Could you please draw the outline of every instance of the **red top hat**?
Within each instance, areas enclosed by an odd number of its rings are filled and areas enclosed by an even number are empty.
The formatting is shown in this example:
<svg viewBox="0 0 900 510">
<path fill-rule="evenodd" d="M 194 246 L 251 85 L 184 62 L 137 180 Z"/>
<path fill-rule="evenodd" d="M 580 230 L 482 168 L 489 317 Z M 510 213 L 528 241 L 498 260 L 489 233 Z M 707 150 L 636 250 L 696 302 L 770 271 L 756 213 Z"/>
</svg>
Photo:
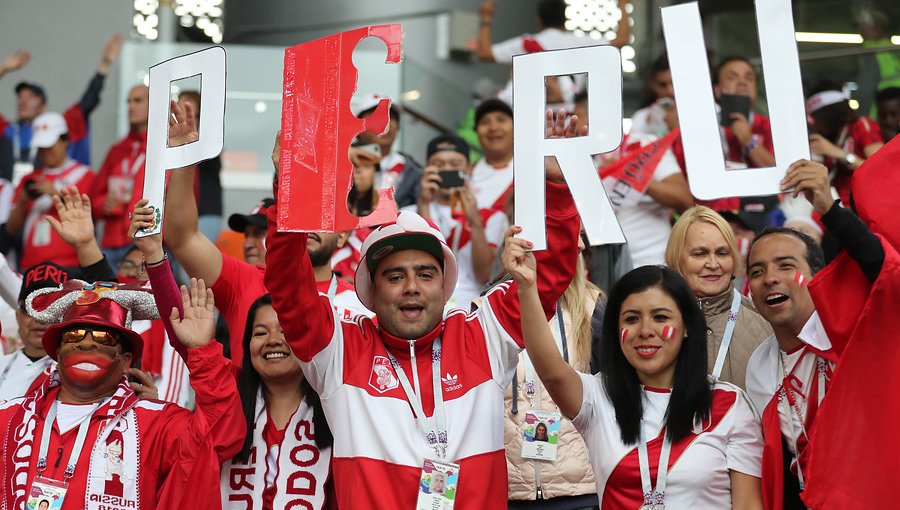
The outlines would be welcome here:
<svg viewBox="0 0 900 510">
<path fill-rule="evenodd" d="M 77 325 L 96 326 L 118 333 L 128 341 L 122 347 L 127 351 L 133 353 L 135 362 L 143 352 L 143 340 L 139 334 L 130 329 L 132 320 L 154 319 L 158 318 L 158 313 L 151 290 L 138 283 L 123 284 L 111 282 L 101 282 L 90 284 L 80 280 L 71 280 L 58 287 L 44 288 L 31 293 L 26 300 L 28 315 L 42 322 L 54 324 L 43 333 L 42 342 L 45 351 L 52 359 L 56 360 L 63 330 Z"/>
</svg>

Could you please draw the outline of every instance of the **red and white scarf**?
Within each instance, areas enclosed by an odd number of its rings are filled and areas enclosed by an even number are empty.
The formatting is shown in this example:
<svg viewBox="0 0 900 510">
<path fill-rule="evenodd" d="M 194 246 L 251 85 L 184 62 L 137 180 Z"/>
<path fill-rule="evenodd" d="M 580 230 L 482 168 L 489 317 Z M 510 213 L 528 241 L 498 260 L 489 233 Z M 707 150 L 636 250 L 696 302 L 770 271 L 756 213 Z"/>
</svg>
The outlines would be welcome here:
<svg viewBox="0 0 900 510">
<path fill-rule="evenodd" d="M 139 509 L 138 489 L 140 445 L 135 414 L 132 409 L 139 401 L 124 376 L 112 397 L 93 414 L 104 419 L 97 439 L 93 442 L 86 490 L 84 496 L 84 509 L 98 510 L 105 505 L 121 503 L 125 507 L 132 500 Z M 38 426 L 37 411 L 38 406 L 47 406 L 46 398 L 51 390 L 60 384 L 58 373 L 55 369 L 44 383 L 32 393 L 20 400 L 9 401 L 11 405 L 16 405 L 20 408 L 7 425 L 7 432 L 3 440 L 4 464 L 3 477 L 0 483 L 3 510 L 24 510 L 28 494 L 28 475 L 33 452 L 36 447 L 35 432 Z"/>
<path fill-rule="evenodd" d="M 313 410 L 304 399 L 289 421 L 277 458 L 277 474 L 275 480 L 276 493 L 273 504 L 274 509 L 302 507 L 318 510 L 324 508 L 326 497 L 325 485 L 330 474 L 331 448 L 319 450 L 314 441 L 315 433 L 313 426 Z M 268 470 L 276 467 L 268 465 L 268 447 L 263 436 L 268 417 L 261 391 L 257 393 L 255 427 L 253 433 L 253 443 L 247 463 L 237 462 L 233 459 L 223 463 L 221 471 L 222 510 L 259 510 L 263 508 L 263 494 L 266 488 L 266 477 Z"/>
</svg>

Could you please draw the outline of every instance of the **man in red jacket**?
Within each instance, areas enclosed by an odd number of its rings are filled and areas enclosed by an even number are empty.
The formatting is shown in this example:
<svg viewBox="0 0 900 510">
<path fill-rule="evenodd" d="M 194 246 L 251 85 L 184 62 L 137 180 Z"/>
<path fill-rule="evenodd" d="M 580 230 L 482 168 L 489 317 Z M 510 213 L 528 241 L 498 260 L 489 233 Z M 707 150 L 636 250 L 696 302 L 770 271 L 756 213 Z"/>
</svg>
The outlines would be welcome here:
<svg viewBox="0 0 900 510">
<path fill-rule="evenodd" d="M 291 347 L 312 386 L 319 393 L 334 434 L 333 469 L 338 505 L 343 508 L 391 509 L 408 508 L 454 500 L 456 510 L 505 508 L 507 499 L 507 474 L 502 432 L 503 395 L 523 347 L 515 283 L 501 283 L 485 295 L 481 308 L 470 314 L 463 310 L 443 311 L 454 290 L 457 276 L 456 258 L 439 231 L 415 213 L 401 212 L 395 223 L 383 225 L 366 238 L 356 276 L 356 290 L 361 302 L 376 313 L 377 322 L 363 318 L 344 320 L 334 314 L 329 300 L 316 289 L 314 272 L 306 255 L 308 234 L 276 232 L 277 206 L 270 208 L 266 284 Z M 538 253 L 538 286 L 545 313 L 549 318 L 575 271 L 579 223 L 573 202 L 557 168 L 548 171 L 546 210 L 548 244 L 553 250 Z M 428 492 L 433 475 L 447 479 L 442 495 Z M 574 135 L 574 120 L 568 134 Z"/>
<path fill-rule="evenodd" d="M 45 383 L 26 397 L 5 402 L 0 408 L 0 421 L 8 426 L 2 445 L 3 459 L 0 469 L 0 498 L 4 508 L 22 510 L 34 507 L 40 500 L 49 499 L 60 509 L 155 508 L 219 508 L 218 465 L 240 449 L 245 432 L 237 389 L 220 345 L 212 340 L 212 305 L 194 291 L 192 298 L 184 300 L 183 318 L 172 323 L 187 350 L 191 381 L 197 392 L 197 415 L 175 405 L 152 400 L 139 400 L 123 375 L 142 350 L 141 336 L 129 329 L 131 318 L 153 318 L 156 312 L 152 294 L 136 286 L 102 283 L 91 285 L 72 280 L 61 287 L 38 290 L 27 298 L 29 313 L 46 322 L 58 322 L 43 333 L 44 350 L 59 363 Z"/>
<path fill-rule="evenodd" d="M 128 213 L 133 210 L 134 204 L 142 197 L 146 152 L 149 103 L 149 88 L 143 85 L 137 85 L 130 90 L 127 97 L 127 109 L 130 128 L 129 133 L 110 148 L 90 191 L 94 216 L 103 225 L 100 245 L 111 266 L 116 268 L 129 249 L 131 241 L 126 234 L 130 225 Z"/>
</svg>

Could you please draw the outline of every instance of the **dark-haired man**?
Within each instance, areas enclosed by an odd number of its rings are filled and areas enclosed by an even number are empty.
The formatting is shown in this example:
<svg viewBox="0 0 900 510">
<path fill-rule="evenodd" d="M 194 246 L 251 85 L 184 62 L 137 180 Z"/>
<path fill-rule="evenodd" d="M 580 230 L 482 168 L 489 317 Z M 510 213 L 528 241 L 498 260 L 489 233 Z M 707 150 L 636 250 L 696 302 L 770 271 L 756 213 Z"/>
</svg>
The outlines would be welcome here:
<svg viewBox="0 0 900 510">
<path fill-rule="evenodd" d="M 808 285 L 826 263 L 821 249 L 809 236 L 788 228 L 767 228 L 755 239 L 748 256 L 748 277 L 756 310 L 773 326 L 774 334 L 756 349 L 748 363 L 747 390 L 758 411 L 762 412 L 762 421 L 767 444 L 763 460 L 763 489 L 767 508 L 806 508 L 798 497 L 804 489 L 811 457 L 809 445 L 827 392 L 837 377 L 848 377 L 837 371 L 843 352 L 845 338 L 830 338 L 827 325 L 840 321 L 842 312 L 831 309 L 828 317 L 820 317 Z M 819 163 L 802 160 L 791 165 L 782 184 L 784 190 L 795 189 L 795 195 L 803 193 L 820 215 L 828 231 L 862 271 L 872 282 L 877 278 L 884 260 L 884 251 L 879 240 L 850 212 L 832 200 L 826 167 Z"/>
<path fill-rule="evenodd" d="M 877 120 L 882 131 L 882 135 L 886 143 L 895 137 L 900 131 L 900 87 L 890 87 L 879 91 L 875 97 L 877 112 Z"/>
</svg>

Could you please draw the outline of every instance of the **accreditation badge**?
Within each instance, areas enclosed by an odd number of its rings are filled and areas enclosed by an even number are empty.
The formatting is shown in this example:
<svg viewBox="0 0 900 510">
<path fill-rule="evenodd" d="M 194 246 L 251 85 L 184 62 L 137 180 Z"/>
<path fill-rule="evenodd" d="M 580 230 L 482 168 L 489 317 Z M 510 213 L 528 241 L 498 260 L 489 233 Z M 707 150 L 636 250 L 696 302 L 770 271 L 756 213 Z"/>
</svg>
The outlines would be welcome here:
<svg viewBox="0 0 900 510">
<path fill-rule="evenodd" d="M 421 475 L 416 510 L 452 510 L 457 492 L 459 475 L 459 465 L 429 459 L 425 459 Z"/>
<path fill-rule="evenodd" d="M 36 477 L 33 481 L 30 494 L 26 504 L 26 510 L 59 510 L 62 506 L 65 495 L 68 488 L 68 483 L 56 480 L 40 477 Z"/>
<path fill-rule="evenodd" d="M 561 419 L 561 413 L 545 411 L 526 411 L 524 419 L 524 426 L 522 448 L 522 458 L 553 462 L 557 459 L 557 448 L 559 437 L 559 426 Z"/>
</svg>

